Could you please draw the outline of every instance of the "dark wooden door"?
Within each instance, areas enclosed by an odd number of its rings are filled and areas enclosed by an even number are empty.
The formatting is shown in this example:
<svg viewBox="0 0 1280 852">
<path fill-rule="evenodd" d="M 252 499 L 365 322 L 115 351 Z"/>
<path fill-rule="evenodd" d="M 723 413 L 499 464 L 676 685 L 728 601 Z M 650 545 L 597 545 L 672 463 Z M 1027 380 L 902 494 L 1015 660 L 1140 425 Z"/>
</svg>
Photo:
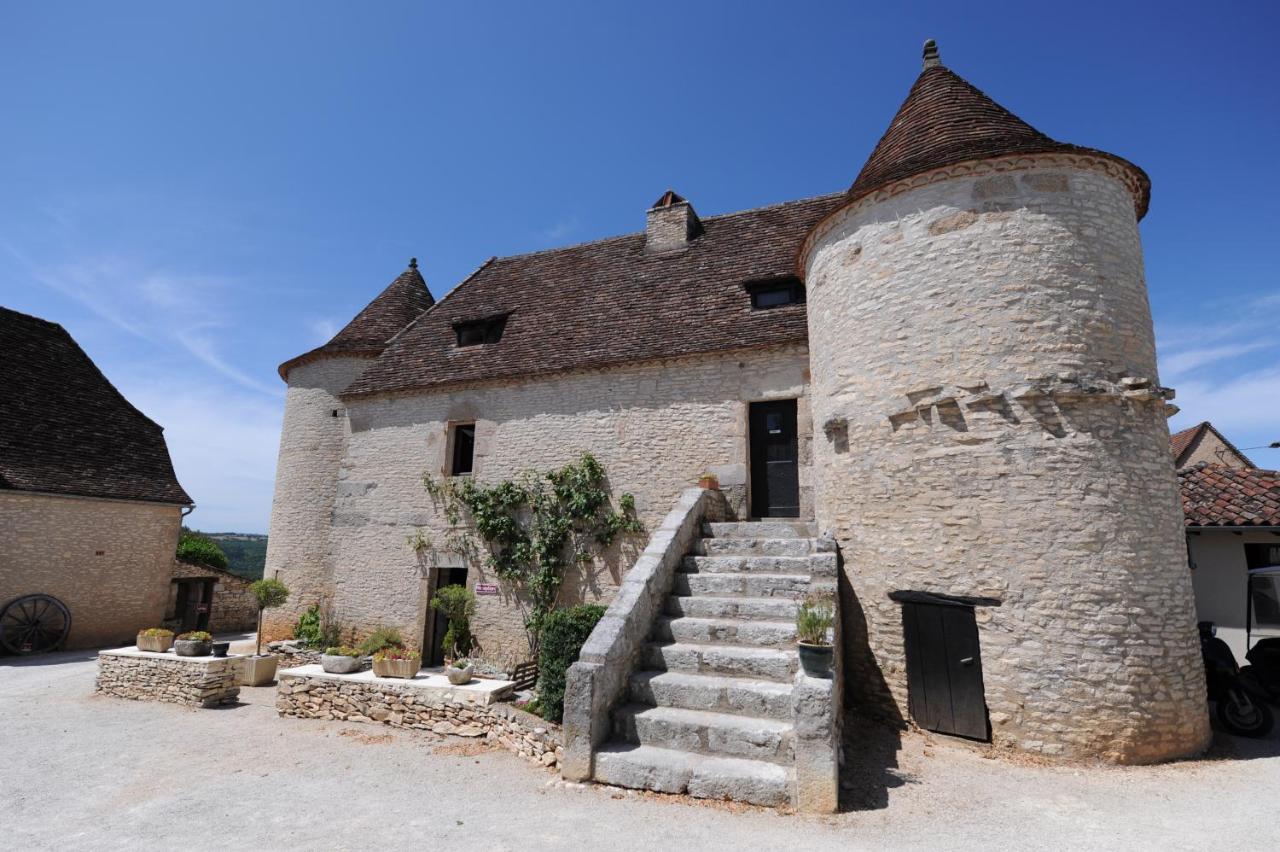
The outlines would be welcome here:
<svg viewBox="0 0 1280 852">
<path fill-rule="evenodd" d="M 910 713 L 916 722 L 925 729 L 980 740 L 989 740 L 989 725 L 985 702 L 979 643 L 974 611 L 971 606 L 912 602 L 903 602 L 903 620 L 909 690 Z"/>
<path fill-rule="evenodd" d="M 795 399 L 752 403 L 749 410 L 749 430 L 751 477 L 751 516 L 756 517 L 799 517 L 797 408 Z"/>
<path fill-rule="evenodd" d="M 177 581 L 178 589 L 176 610 L 180 617 L 181 631 L 206 630 L 209 625 L 214 583 L 213 579 L 186 579 Z"/>
<path fill-rule="evenodd" d="M 444 638 L 448 628 L 448 620 L 438 609 L 431 608 L 432 617 L 428 621 L 430 625 L 430 651 L 427 664 L 431 666 L 439 666 L 443 665 L 446 652 Z M 467 568 L 441 568 L 437 581 L 436 589 L 451 585 L 460 585 L 465 586 L 467 582 Z"/>
</svg>

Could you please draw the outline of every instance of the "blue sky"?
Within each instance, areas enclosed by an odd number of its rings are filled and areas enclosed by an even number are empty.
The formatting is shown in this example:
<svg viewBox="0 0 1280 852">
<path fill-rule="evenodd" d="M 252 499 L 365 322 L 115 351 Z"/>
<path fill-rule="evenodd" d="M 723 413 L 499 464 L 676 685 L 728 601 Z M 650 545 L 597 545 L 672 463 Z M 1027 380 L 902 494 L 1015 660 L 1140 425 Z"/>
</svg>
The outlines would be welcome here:
<svg viewBox="0 0 1280 852">
<path fill-rule="evenodd" d="M 164 426 L 181 481 L 200 505 L 190 522 L 201 528 L 266 531 L 284 391 L 275 366 L 326 339 L 415 257 L 438 297 L 488 258 L 639 230 L 646 207 L 671 185 L 709 215 L 837 190 L 849 185 L 918 73 L 921 42 L 936 37 L 944 62 L 1050 136 L 1123 154 L 1150 172 L 1155 190 L 1143 234 L 1164 382 L 1179 390 L 1177 428 L 1209 418 L 1242 448 L 1280 439 L 1280 282 L 1274 270 L 1280 223 L 1280 91 L 1274 84 L 1276 3 L 672 3 L 118 2 L 8 4 L 0 15 L 0 303 L 63 323 L 130 400 Z M 1280 450 L 1250 453 L 1262 465 L 1280 468 Z"/>
</svg>

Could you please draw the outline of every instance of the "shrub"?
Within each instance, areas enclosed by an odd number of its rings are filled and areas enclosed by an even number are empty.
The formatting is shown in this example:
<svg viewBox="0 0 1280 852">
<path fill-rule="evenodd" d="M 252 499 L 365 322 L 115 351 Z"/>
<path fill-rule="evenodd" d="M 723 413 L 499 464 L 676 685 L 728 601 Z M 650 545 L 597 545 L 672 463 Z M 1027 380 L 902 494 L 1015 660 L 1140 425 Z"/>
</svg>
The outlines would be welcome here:
<svg viewBox="0 0 1280 852">
<path fill-rule="evenodd" d="M 405 650 L 406 645 L 398 629 L 391 627 L 379 627 L 361 642 L 359 649 L 362 655 L 371 655 L 384 650 L 393 649 Z M 391 659 L 400 659 L 398 656 Z"/>
<path fill-rule="evenodd" d="M 475 595 L 463 585 L 448 585 L 439 589 L 431 601 L 432 607 L 440 611 L 448 620 L 448 628 L 444 637 L 444 645 L 451 657 L 469 654 L 474 646 L 470 628 L 470 618 L 475 614 L 476 602 Z"/>
<path fill-rule="evenodd" d="M 451 667 L 459 669 L 464 669 L 470 664 L 470 660 L 464 658 L 459 659 L 452 660 Z"/>
<path fill-rule="evenodd" d="M 417 650 L 403 646 L 387 646 L 378 651 L 373 655 L 373 659 L 377 661 L 400 660 L 408 660 L 421 658 Z"/>
<path fill-rule="evenodd" d="M 228 559 L 216 542 L 200 533 L 183 528 L 177 546 L 176 556 L 180 561 L 224 570 L 228 569 Z"/>
<path fill-rule="evenodd" d="M 539 645 L 538 705 L 544 718 L 558 722 L 562 719 L 567 670 L 578 658 L 581 649 L 596 624 L 605 613 L 605 607 L 593 603 L 552 611 L 544 620 Z"/>
<path fill-rule="evenodd" d="M 256 655 L 261 656 L 262 615 L 265 609 L 279 607 L 287 601 L 289 594 L 288 588 L 279 579 L 272 578 L 258 580 L 249 585 L 249 590 L 258 605 L 257 642 Z"/>
<path fill-rule="evenodd" d="M 180 640 L 200 642 L 208 642 L 212 640 L 211 634 L 205 631 L 190 631 L 185 633 L 180 634 L 176 638 Z"/>
<path fill-rule="evenodd" d="M 139 635 L 150 637 L 162 637 L 166 638 L 171 637 L 174 635 L 173 631 L 162 628 L 148 628 L 139 632 Z"/>
<path fill-rule="evenodd" d="M 830 598 L 810 597 L 800 604 L 796 617 L 797 636 L 801 643 L 812 645 L 828 645 L 827 632 L 834 622 L 834 608 Z"/>
<path fill-rule="evenodd" d="M 343 646 L 331 646 L 326 648 L 323 653 L 328 656 L 361 657 L 359 649 L 349 646 L 341 645 Z"/>
</svg>

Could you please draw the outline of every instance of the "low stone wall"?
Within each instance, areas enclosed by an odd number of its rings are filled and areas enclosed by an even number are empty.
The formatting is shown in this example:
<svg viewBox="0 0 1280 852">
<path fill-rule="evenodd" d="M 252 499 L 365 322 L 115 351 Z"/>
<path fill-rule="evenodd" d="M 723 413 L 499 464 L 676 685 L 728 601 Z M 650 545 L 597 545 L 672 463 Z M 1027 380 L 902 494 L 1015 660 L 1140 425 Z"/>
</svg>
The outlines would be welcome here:
<svg viewBox="0 0 1280 852">
<path fill-rule="evenodd" d="M 239 694 L 239 673 L 243 658 L 239 656 L 218 657 L 179 657 L 170 653 L 151 653 L 129 648 L 99 652 L 96 692 L 121 698 L 156 701 L 202 707 L 209 707 L 236 702 Z"/>
<path fill-rule="evenodd" d="M 321 651 L 308 649 L 296 646 L 291 639 L 267 643 L 266 653 L 276 656 L 279 661 L 278 665 L 279 669 L 295 668 L 310 665 L 320 665 Z"/>
<path fill-rule="evenodd" d="M 536 763 L 554 768 L 562 758 L 561 733 L 558 726 L 506 704 L 482 704 L 471 701 L 430 696 L 417 687 L 378 680 L 355 681 L 332 678 L 308 677 L 282 672 L 278 679 L 276 708 L 280 716 L 372 723 L 467 737 L 482 737 Z"/>
</svg>

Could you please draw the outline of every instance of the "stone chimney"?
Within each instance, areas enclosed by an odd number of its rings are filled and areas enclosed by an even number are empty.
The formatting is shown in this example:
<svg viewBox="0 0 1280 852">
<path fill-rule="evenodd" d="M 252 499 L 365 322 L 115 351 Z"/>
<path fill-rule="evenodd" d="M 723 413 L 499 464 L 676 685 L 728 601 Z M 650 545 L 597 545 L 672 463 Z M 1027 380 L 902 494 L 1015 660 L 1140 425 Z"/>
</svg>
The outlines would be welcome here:
<svg viewBox="0 0 1280 852">
<path fill-rule="evenodd" d="M 646 238 L 646 252 L 665 252 L 683 249 L 694 239 L 702 233 L 702 225 L 691 205 L 671 189 L 664 193 L 647 213 Z"/>
</svg>

